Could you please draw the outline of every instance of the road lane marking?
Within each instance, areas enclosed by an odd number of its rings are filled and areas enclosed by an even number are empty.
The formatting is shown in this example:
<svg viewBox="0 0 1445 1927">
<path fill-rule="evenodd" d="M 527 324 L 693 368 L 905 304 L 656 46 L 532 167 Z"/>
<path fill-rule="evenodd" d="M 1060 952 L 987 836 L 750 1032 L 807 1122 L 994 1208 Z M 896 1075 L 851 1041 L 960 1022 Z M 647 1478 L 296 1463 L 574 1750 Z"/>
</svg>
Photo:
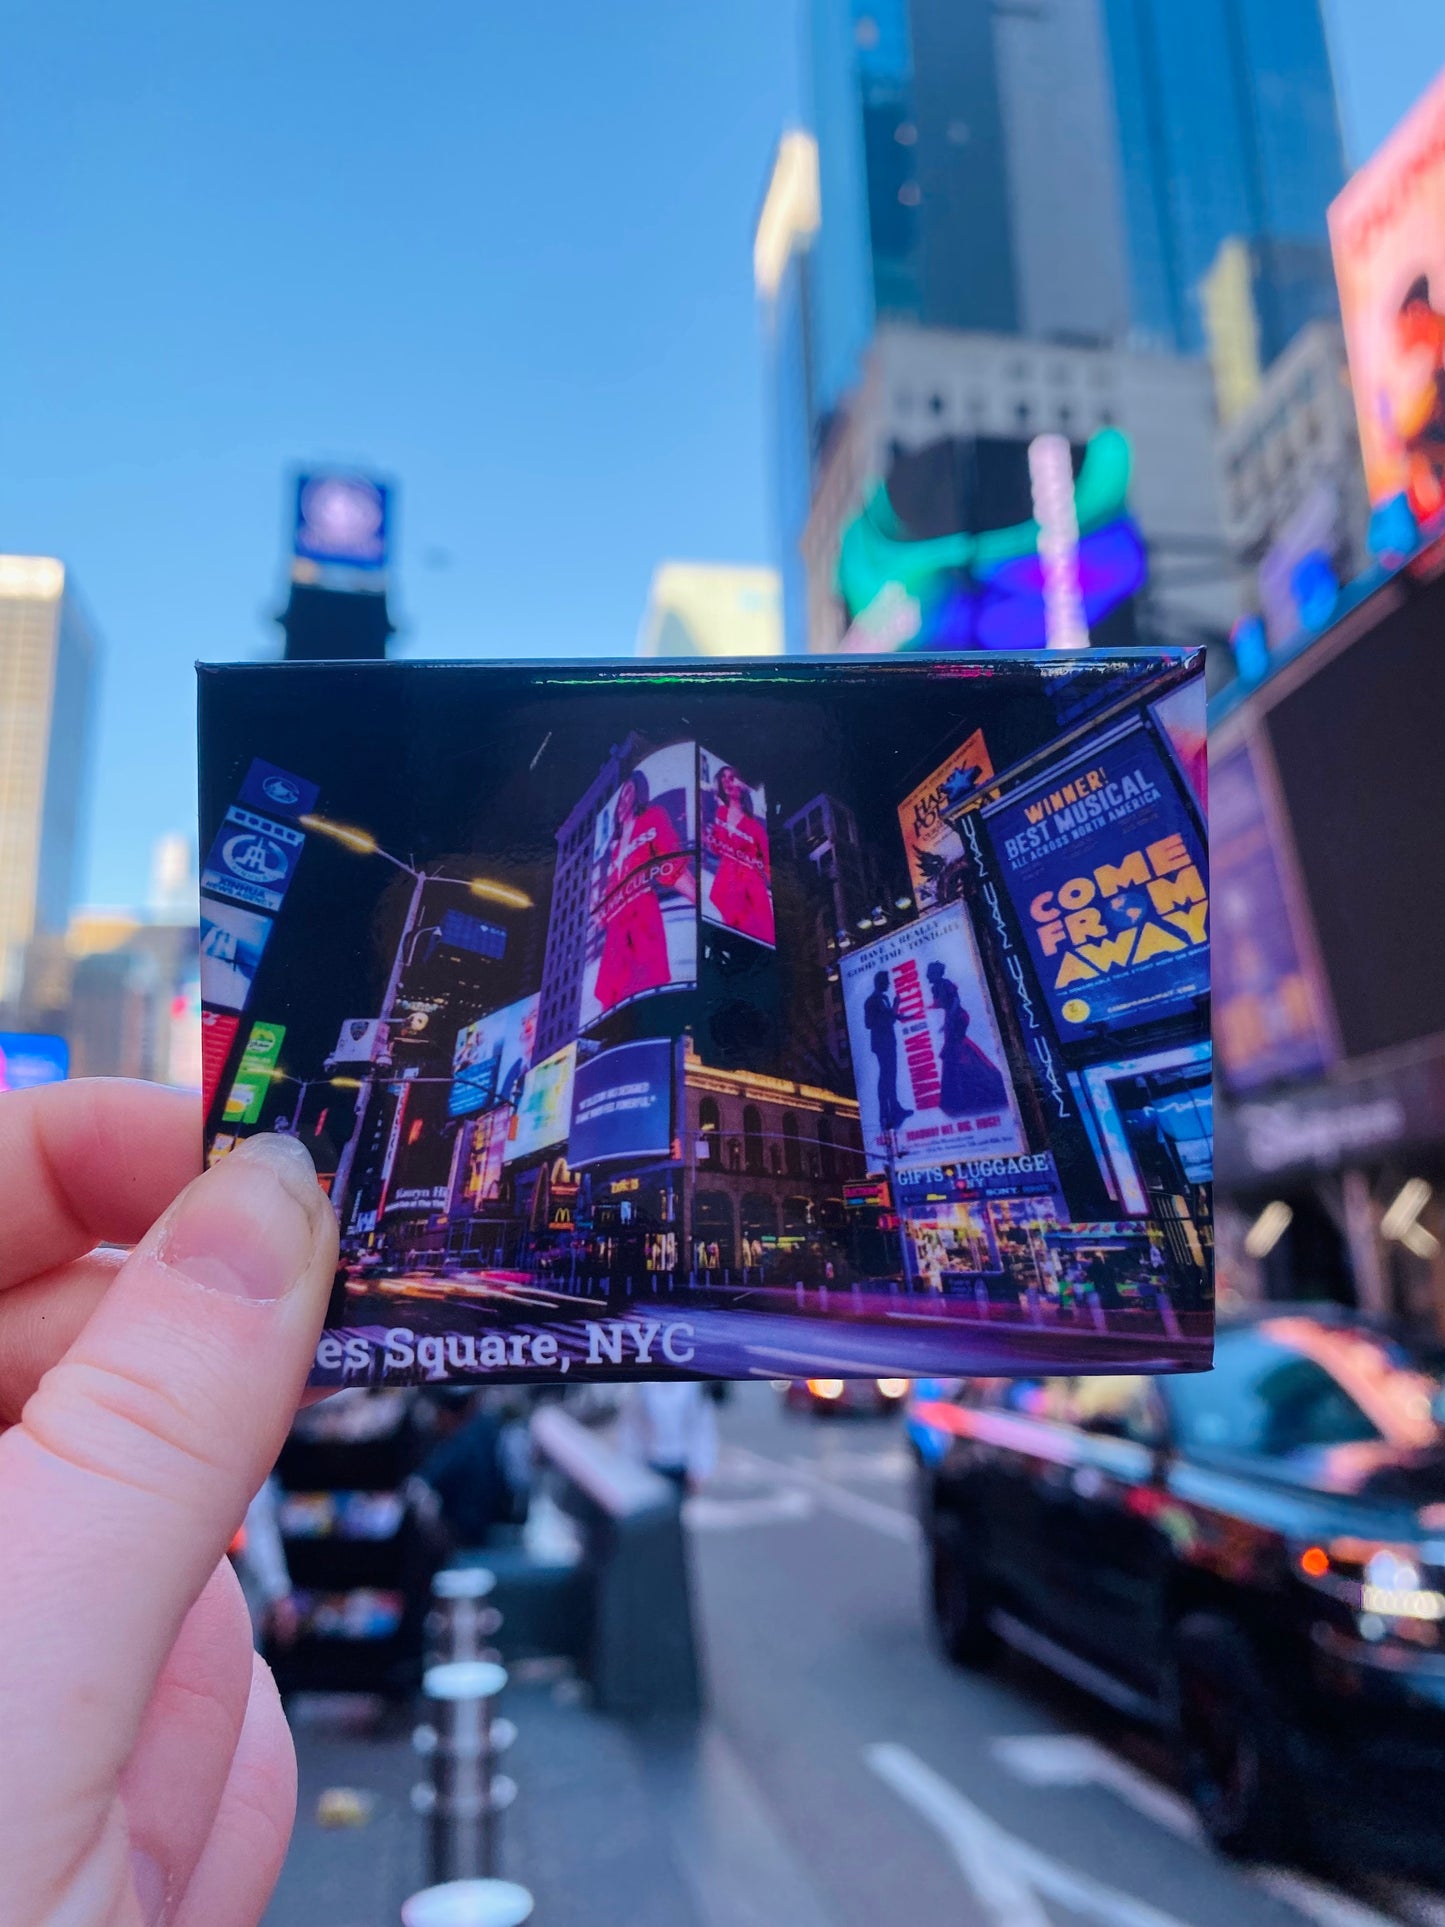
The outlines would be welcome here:
<svg viewBox="0 0 1445 1927">
<path fill-rule="evenodd" d="M 702 1493 L 686 1499 L 681 1510 L 684 1522 L 692 1530 L 712 1531 L 745 1529 L 760 1526 L 795 1522 L 813 1515 L 816 1503 L 811 1493 L 790 1485 L 774 1492 L 734 1498 Z"/>
<path fill-rule="evenodd" d="M 1372 1906 L 1297 1871 L 1281 1867 L 1264 1866 L 1251 1869 L 1251 1876 L 1260 1886 L 1322 1927 L 1404 1927 L 1398 1916 L 1384 1913 Z"/>
<path fill-rule="evenodd" d="M 920 1536 L 920 1524 L 911 1514 L 860 1495 L 797 1462 L 777 1461 L 735 1444 L 728 1447 L 728 1460 L 750 1471 L 801 1488 L 815 1497 L 824 1507 L 853 1522 L 865 1525 L 902 1543 L 915 1544 Z"/>
<path fill-rule="evenodd" d="M 1183 1798 L 1095 1740 L 1075 1733 L 995 1737 L 989 1751 L 1015 1778 L 1033 1787 L 1083 1787 L 1097 1784 L 1115 1793 L 1137 1812 L 1181 1839 L 1206 1847 L 1204 1832 L 1192 1807 Z M 1293 1869 L 1271 1866 L 1241 1867 L 1241 1873 L 1321 1927 L 1403 1927 L 1402 1920 Z"/>
<path fill-rule="evenodd" d="M 1043 1902 L 1050 1901 L 1098 1927 L 1185 1927 L 1180 1919 L 1060 1863 L 1005 1830 L 908 1749 L 890 1742 L 867 1746 L 863 1755 L 869 1767 L 933 1826 L 949 1847 L 975 1896 L 988 1912 L 994 1927 L 1055 1927 Z"/>
<path fill-rule="evenodd" d="M 1199 1820 L 1188 1802 L 1091 1738 L 1072 1734 L 1046 1734 L 994 1738 L 989 1751 L 1014 1777 L 1031 1786 L 1042 1787 L 1101 1785 L 1115 1792 L 1139 1813 L 1184 1840 L 1199 1844 L 1203 1837 Z"/>
</svg>

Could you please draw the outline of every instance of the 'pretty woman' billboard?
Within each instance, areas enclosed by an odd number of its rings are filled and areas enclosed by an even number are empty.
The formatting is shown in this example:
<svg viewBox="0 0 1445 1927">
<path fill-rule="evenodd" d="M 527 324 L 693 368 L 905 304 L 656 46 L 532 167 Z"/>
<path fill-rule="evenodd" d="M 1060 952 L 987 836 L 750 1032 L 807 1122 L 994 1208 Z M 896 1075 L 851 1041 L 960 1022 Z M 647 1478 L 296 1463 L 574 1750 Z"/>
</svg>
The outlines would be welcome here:
<svg viewBox="0 0 1445 1927">
<path fill-rule="evenodd" d="M 965 908 L 953 903 L 845 957 L 842 978 L 866 1153 L 872 1158 L 894 1164 L 1026 1150 L 996 1019 Z"/>
</svg>

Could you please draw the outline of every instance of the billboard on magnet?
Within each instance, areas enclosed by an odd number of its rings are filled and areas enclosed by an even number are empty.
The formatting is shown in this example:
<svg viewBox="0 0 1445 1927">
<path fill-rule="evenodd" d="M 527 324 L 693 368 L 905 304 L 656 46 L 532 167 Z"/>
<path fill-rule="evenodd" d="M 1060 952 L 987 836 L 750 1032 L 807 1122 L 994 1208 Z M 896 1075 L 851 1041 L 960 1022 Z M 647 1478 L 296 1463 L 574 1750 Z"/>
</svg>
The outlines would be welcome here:
<svg viewBox="0 0 1445 1927">
<path fill-rule="evenodd" d="M 461 1028 L 454 1049 L 450 1111 L 453 1116 L 468 1115 L 502 1103 L 515 1105 L 519 1100 L 524 1078 L 532 1063 L 538 1019 L 539 997 L 534 994 L 493 1012 Z"/>
<path fill-rule="evenodd" d="M 293 820 L 314 811 L 319 797 L 318 786 L 304 778 L 257 757 L 251 762 L 236 799 L 241 805 L 273 818 L 278 816 Z"/>
<path fill-rule="evenodd" d="M 965 851 L 957 831 L 944 815 L 945 807 L 994 774 L 982 730 L 974 729 L 948 759 L 899 803 L 898 814 L 915 902 L 921 911 L 933 908 L 951 894 L 948 879 L 962 861 Z"/>
<path fill-rule="evenodd" d="M 983 813 L 1028 950 L 1062 1037 L 1117 1031 L 1189 1011 L 1208 997 L 1210 982 L 1207 867 L 1197 824 L 1175 776 L 1145 729 L 1135 727 L 1082 752 Z"/>
<path fill-rule="evenodd" d="M 252 1026 L 224 1107 L 222 1122 L 228 1129 L 243 1124 L 253 1125 L 259 1120 L 285 1035 L 286 1026 L 257 1022 Z"/>
<path fill-rule="evenodd" d="M 251 812 L 237 805 L 229 809 L 207 857 L 200 879 L 202 890 L 219 893 L 261 910 L 279 911 L 306 837 L 302 831 Z"/>
<path fill-rule="evenodd" d="M 274 926 L 270 918 L 219 899 L 202 895 L 200 902 L 200 986 L 203 1003 L 239 1012 L 246 1006 L 262 956 Z"/>
<path fill-rule="evenodd" d="M 201 1059 L 202 1071 L 201 1086 L 204 1110 L 208 1116 L 239 1026 L 239 1017 L 229 1012 L 203 1008 L 201 1016 Z"/>
<path fill-rule="evenodd" d="M 702 913 L 703 919 L 773 948 L 776 940 L 766 794 L 762 785 L 750 784 L 736 766 L 699 748 Z"/>
<path fill-rule="evenodd" d="M 567 1161 L 575 1170 L 616 1159 L 667 1158 L 672 1140 L 673 1043 L 668 1038 L 635 1041 L 600 1053 L 576 1065 Z"/>
<path fill-rule="evenodd" d="M 1086 1070 L 1083 1075 L 1104 1145 L 1113 1186 L 1126 1214 L 1148 1217 L 1152 1200 L 1180 1197 L 1190 1186 L 1208 1186 L 1213 1176 L 1212 1056 L 1208 1044 L 1190 1043 Z"/>
<path fill-rule="evenodd" d="M 579 1021 L 584 1030 L 623 1005 L 660 992 L 696 987 L 698 892 L 696 800 L 696 744 L 677 742 L 642 757 L 602 806 L 595 825 Z"/>
<path fill-rule="evenodd" d="M 569 1044 L 529 1069 L 523 1081 L 505 1157 L 508 1162 L 522 1159 L 567 1140 L 577 1053 L 576 1044 Z"/>
<path fill-rule="evenodd" d="M 968 916 L 962 904 L 948 905 L 845 957 L 841 974 L 866 1154 L 892 1163 L 1025 1149 L 997 1021 Z"/>
</svg>

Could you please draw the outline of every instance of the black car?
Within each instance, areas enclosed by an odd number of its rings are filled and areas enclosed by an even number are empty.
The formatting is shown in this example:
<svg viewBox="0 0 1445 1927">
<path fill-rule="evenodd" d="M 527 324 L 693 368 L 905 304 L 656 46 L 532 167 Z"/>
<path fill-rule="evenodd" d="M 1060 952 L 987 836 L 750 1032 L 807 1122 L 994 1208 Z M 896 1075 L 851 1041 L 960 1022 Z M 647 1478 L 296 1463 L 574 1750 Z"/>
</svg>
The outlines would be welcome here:
<svg viewBox="0 0 1445 1927">
<path fill-rule="evenodd" d="M 1438 1868 L 1445 1778 L 1445 1445 L 1438 1376 L 1416 1355 L 1343 1313 L 1276 1308 L 1220 1330 L 1212 1372 L 1179 1376 L 967 1381 L 916 1392 L 908 1427 L 920 1451 L 923 1518 L 931 1555 L 931 1603 L 942 1645 L 957 1664 L 979 1666 L 1004 1639 L 1124 1710 L 1159 1723 L 1171 1734 L 1204 1827 L 1223 1850 L 1273 1859 L 1334 1844 L 1358 1821 L 1393 1858 Z"/>
</svg>

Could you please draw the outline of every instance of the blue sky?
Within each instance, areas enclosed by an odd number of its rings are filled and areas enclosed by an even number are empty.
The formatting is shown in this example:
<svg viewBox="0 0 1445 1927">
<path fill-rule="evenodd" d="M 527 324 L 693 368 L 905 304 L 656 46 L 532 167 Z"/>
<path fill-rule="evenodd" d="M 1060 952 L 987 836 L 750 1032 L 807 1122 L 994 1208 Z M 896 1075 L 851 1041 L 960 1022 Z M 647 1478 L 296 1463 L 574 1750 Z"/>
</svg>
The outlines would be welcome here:
<svg viewBox="0 0 1445 1927">
<path fill-rule="evenodd" d="M 72 566 L 106 648 L 84 896 L 117 903 L 143 895 L 150 841 L 193 820 L 192 660 L 256 658 L 276 647 L 268 618 L 282 601 L 283 476 L 295 462 L 349 461 L 393 475 L 401 487 L 396 597 L 406 653 L 434 656 L 630 653 L 652 568 L 663 556 L 766 560 L 768 519 L 761 366 L 751 286 L 750 236 L 775 134 L 798 113 L 798 45 L 790 0 L 551 0 L 544 6 L 441 0 L 399 13 L 379 0 L 252 1 L 244 8 L 72 1 L 10 12 L 0 42 L 10 86 L 0 132 L 8 295 L 0 317 L 0 549 L 61 553 Z M 1442 0 L 1329 0 L 1351 158 L 1364 157 L 1445 60 Z"/>
</svg>

